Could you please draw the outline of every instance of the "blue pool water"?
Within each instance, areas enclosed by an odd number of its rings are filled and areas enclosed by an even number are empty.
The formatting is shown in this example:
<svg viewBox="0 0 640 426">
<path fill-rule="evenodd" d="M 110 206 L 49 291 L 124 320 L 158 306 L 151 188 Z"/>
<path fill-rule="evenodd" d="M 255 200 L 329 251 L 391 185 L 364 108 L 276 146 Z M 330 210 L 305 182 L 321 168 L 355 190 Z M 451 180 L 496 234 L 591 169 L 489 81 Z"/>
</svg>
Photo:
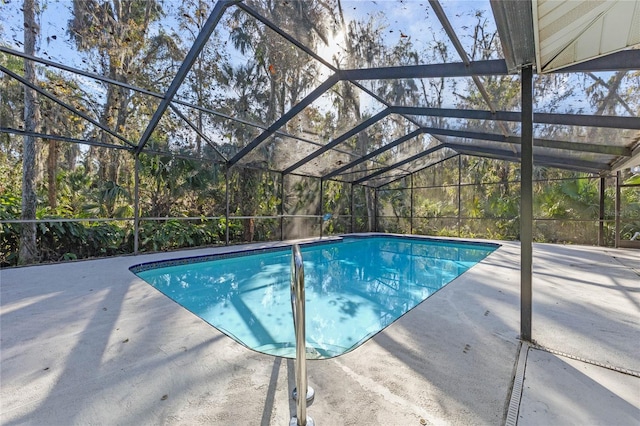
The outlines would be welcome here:
<svg viewBox="0 0 640 426">
<path fill-rule="evenodd" d="M 484 258 L 499 246 L 494 244 L 466 243 L 419 238 L 375 237 L 346 238 L 330 243 L 302 245 L 306 293 L 306 333 L 309 358 L 330 358 L 354 349 Z M 295 357 L 295 342 L 290 297 L 291 248 L 278 248 L 264 251 L 186 259 L 139 265 L 131 268 L 138 276 L 193 313 L 247 347 L 264 353 L 286 357 Z"/>
</svg>

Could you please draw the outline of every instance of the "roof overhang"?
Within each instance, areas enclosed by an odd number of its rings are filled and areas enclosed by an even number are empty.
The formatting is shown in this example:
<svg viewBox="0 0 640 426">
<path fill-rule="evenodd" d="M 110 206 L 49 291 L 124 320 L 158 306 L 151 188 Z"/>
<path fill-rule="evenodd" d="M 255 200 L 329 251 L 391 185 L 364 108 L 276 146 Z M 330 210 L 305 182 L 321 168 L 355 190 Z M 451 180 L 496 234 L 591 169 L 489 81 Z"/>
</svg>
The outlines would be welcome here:
<svg viewBox="0 0 640 426">
<path fill-rule="evenodd" d="M 534 27 L 533 22 L 532 4 L 530 0 L 515 1 L 491 0 L 490 2 L 502 46 L 505 59 L 509 73 L 517 73 L 522 66 L 536 63 Z"/>
<path fill-rule="evenodd" d="M 534 64 L 538 73 L 553 72 L 577 64 L 608 55 L 612 53 L 640 46 L 640 2 L 624 0 L 595 1 L 591 0 L 529 0 L 517 1 L 491 0 L 491 5 L 497 26 L 509 72 L 514 73 L 524 65 Z"/>
<path fill-rule="evenodd" d="M 573 1 L 545 0 L 532 0 L 532 7 L 536 55 L 539 73 L 549 72 L 636 46 L 640 45 L 640 2 L 624 0 L 598 1 L 587 0 Z"/>
</svg>

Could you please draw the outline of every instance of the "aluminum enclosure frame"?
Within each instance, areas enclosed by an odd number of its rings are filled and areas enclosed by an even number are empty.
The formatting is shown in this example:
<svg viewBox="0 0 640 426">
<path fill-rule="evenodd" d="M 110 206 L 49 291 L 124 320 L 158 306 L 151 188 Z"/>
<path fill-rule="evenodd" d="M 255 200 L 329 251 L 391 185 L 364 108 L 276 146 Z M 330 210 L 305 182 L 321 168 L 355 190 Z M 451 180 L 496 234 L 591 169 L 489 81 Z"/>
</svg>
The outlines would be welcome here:
<svg viewBox="0 0 640 426">
<path fill-rule="evenodd" d="M 233 167 L 246 167 L 241 161 L 272 136 L 281 135 L 316 145 L 313 152 L 275 172 L 280 173 L 282 192 L 284 175 L 295 175 L 297 170 L 330 150 L 337 150 L 339 146 L 392 114 L 399 114 L 417 127 L 368 153 L 353 154 L 357 158 L 311 178 L 320 179 L 321 193 L 324 181 L 337 178 L 352 169 L 422 135 L 428 135 L 433 143 L 421 151 L 400 160 L 382 164 L 374 170 L 361 170 L 365 175 L 347 183 L 351 185 L 352 201 L 354 184 L 375 188 L 376 206 L 378 198 L 377 189 L 397 180 L 415 173 L 402 168 L 444 149 L 452 153 L 422 168 L 426 169 L 461 154 L 521 162 L 521 339 L 531 342 L 532 258 L 532 175 L 534 165 L 555 167 L 604 175 L 614 172 L 640 161 L 640 138 L 624 144 L 599 144 L 595 141 L 557 140 L 534 138 L 533 127 L 537 124 L 640 130 L 640 118 L 617 116 L 533 113 L 533 80 L 535 73 L 535 38 L 530 24 L 531 1 L 512 2 L 492 0 L 491 4 L 505 52 L 505 59 L 471 61 L 438 0 L 428 0 L 460 58 L 459 62 L 356 69 L 341 69 L 326 61 L 312 49 L 240 0 L 218 0 L 165 93 L 157 93 L 98 75 L 1 47 L 0 52 L 60 69 L 150 96 L 160 101 L 137 143 L 131 142 L 121 134 L 1 65 L 0 72 L 35 90 L 59 106 L 68 110 L 125 144 L 121 145 L 41 133 L 27 132 L 2 126 L 0 133 L 30 136 L 130 151 L 135 159 L 135 234 L 134 251 L 138 251 L 139 203 L 138 197 L 140 153 L 156 153 L 146 146 L 163 116 L 172 110 L 215 151 L 219 159 L 204 160 L 226 165 L 226 242 L 229 243 L 229 188 L 230 172 Z M 332 75 L 269 125 L 262 125 L 239 119 L 175 98 L 196 60 L 228 9 L 238 7 L 273 30 L 282 38 L 331 70 Z M 385 108 L 328 141 L 310 141 L 280 130 L 295 117 L 340 82 L 347 82 L 361 89 L 383 104 Z M 472 79 L 486 105 L 486 110 L 441 109 L 395 105 L 366 90 L 360 83 L 373 80 L 447 78 L 467 77 Z M 177 104 L 259 129 L 260 133 L 231 156 L 227 156 L 178 109 Z M 519 112 L 498 110 L 490 98 L 480 76 L 510 76 L 520 72 L 521 108 Z M 630 49 L 578 63 L 553 72 L 570 73 L 633 70 L 640 70 L 640 49 Z M 467 120 L 485 120 L 494 122 L 500 133 L 419 125 L 412 116 L 453 118 Z M 580 159 L 583 153 L 609 155 L 616 158 L 605 162 Z M 534 148 L 558 149 L 568 153 L 567 157 L 556 158 Z M 376 185 L 369 182 L 396 169 L 401 174 Z M 504 122 L 521 123 L 520 136 L 510 133 Z M 454 143 L 438 137 L 455 137 L 473 141 L 469 143 Z M 506 150 L 483 145 L 482 141 L 504 143 Z M 524 20 L 526 24 L 524 28 L 516 24 Z M 284 211 L 281 203 L 281 228 Z M 374 220 L 377 227 L 378 217 L 375 213 Z M 411 201 L 413 212 L 413 191 Z"/>
</svg>

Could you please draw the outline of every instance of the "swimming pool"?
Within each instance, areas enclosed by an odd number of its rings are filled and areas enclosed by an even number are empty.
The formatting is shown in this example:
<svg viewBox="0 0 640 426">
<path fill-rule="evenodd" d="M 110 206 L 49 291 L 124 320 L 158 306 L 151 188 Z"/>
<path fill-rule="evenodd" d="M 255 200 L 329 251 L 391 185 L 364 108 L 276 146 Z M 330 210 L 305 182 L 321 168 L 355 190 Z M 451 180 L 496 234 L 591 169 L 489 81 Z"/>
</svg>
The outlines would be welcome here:
<svg viewBox="0 0 640 426">
<path fill-rule="evenodd" d="M 346 237 L 328 242 L 317 242 L 300 245 L 304 261 L 306 297 L 306 330 L 308 358 L 331 358 L 353 350 L 480 261 L 497 248 L 498 244 L 462 242 L 413 237 L 372 236 L 368 237 Z M 131 271 L 182 306 L 243 345 L 263 353 L 290 358 L 295 357 L 295 340 L 290 298 L 291 247 L 281 247 L 150 263 L 133 266 Z"/>
</svg>

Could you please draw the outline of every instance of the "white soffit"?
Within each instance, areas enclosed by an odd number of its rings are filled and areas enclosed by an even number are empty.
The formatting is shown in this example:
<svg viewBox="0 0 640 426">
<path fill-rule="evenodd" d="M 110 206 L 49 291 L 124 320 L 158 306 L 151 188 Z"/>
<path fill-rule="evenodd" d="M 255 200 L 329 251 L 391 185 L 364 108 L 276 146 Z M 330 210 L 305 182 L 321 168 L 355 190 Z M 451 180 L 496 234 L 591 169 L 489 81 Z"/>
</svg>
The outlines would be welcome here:
<svg viewBox="0 0 640 426">
<path fill-rule="evenodd" d="M 532 0 L 537 68 L 538 72 L 548 72 L 625 49 L 640 45 L 640 0 Z"/>
</svg>

